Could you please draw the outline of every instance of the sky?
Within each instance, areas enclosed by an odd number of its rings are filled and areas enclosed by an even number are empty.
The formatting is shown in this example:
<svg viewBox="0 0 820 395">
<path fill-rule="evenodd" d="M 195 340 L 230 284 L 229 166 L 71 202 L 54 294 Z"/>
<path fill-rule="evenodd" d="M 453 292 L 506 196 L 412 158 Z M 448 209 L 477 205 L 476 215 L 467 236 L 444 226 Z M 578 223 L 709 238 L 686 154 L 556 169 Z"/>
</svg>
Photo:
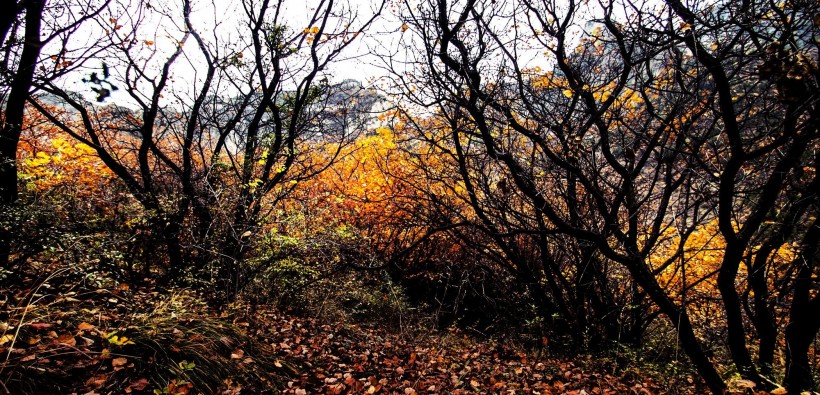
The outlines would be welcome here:
<svg viewBox="0 0 820 395">
<path fill-rule="evenodd" d="M 378 57 L 372 51 L 377 47 L 389 46 L 393 42 L 399 39 L 402 24 L 396 14 L 401 0 L 388 0 L 381 13 L 372 26 L 366 30 L 364 35 L 358 38 L 349 46 L 338 60 L 332 63 L 329 69 L 332 75 L 339 79 L 356 79 L 364 82 L 368 79 L 385 75 L 384 69 L 377 66 L 379 62 Z M 297 30 L 307 26 L 309 19 L 319 1 L 315 0 L 284 0 L 284 10 L 285 18 L 290 26 Z M 370 17 L 380 7 L 380 0 L 334 0 L 336 4 L 347 6 L 356 11 L 360 22 Z M 239 0 L 225 1 L 221 6 L 232 7 L 238 7 Z M 229 26 L 224 27 L 229 30 Z"/>
<path fill-rule="evenodd" d="M 413 31 L 404 28 L 399 14 L 407 11 L 406 7 L 414 7 L 420 0 L 388 0 L 381 14 L 371 26 L 348 47 L 337 60 L 331 63 L 327 71 L 328 78 L 335 83 L 349 78 L 357 80 L 368 86 L 385 86 L 383 82 L 391 77 L 385 66 L 386 55 L 393 56 L 393 60 L 412 58 L 414 54 L 407 55 L 401 51 L 413 49 L 404 45 L 412 40 Z M 152 4 L 150 12 L 140 8 L 146 5 L 139 0 L 114 0 L 116 6 L 102 18 L 102 25 L 89 25 L 89 36 L 110 31 L 119 35 L 127 35 L 136 30 L 134 37 L 142 49 L 146 65 L 152 65 L 154 73 L 159 73 L 159 66 L 175 49 L 184 29 L 180 8 L 181 0 L 142 0 Z M 219 40 L 223 52 L 232 50 L 241 51 L 239 43 L 246 39 L 248 34 L 240 25 L 244 15 L 241 0 L 191 0 L 193 5 L 192 23 L 206 41 Z M 195 88 L 201 80 L 204 64 L 201 58 L 197 59 L 195 40 L 189 38 L 186 45 L 184 58 L 174 66 L 174 84 L 180 87 Z M 296 33 L 308 28 L 310 16 L 317 5 L 330 0 L 280 0 L 284 3 L 282 20 Z M 348 5 L 357 12 L 359 22 L 368 19 L 379 6 L 381 0 L 334 0 L 336 4 Z M 531 53 L 528 67 L 535 66 L 546 68 L 547 62 L 542 55 L 543 49 Z M 76 75 L 67 80 L 71 90 L 89 92 L 90 88 Z M 109 60 L 114 78 L 121 77 L 125 67 L 118 67 Z M 112 96 L 112 100 L 121 102 L 129 100 L 121 89 Z M 100 65 L 93 60 L 87 69 L 78 71 L 87 75 Z M 402 71 L 402 64 L 394 64 Z M 143 17 L 139 23 L 134 21 Z"/>
<path fill-rule="evenodd" d="M 151 11 L 140 10 L 138 0 L 115 0 L 113 9 L 101 17 L 102 24 L 87 24 L 78 45 L 84 45 L 102 35 L 110 32 L 123 36 L 133 33 L 142 51 L 141 56 L 150 70 L 159 73 L 159 66 L 176 48 L 176 40 L 182 36 L 184 23 L 181 17 L 180 1 L 172 0 L 149 1 Z M 401 24 L 396 14 L 398 0 L 389 0 L 394 4 L 383 7 L 381 16 L 338 57 L 328 68 L 327 73 L 331 81 L 338 82 L 347 79 L 354 79 L 368 85 L 380 77 L 385 77 L 387 73 L 379 64 L 379 57 L 372 51 L 379 46 L 382 52 L 401 38 Z M 221 46 L 234 47 L 248 37 L 240 24 L 244 14 L 240 0 L 192 0 L 192 23 L 206 41 L 219 40 Z M 180 87 L 195 86 L 205 67 L 204 61 L 196 58 L 195 41 L 189 38 L 185 45 L 192 47 L 174 66 L 174 83 Z M 283 0 L 282 19 L 295 33 L 308 28 L 310 18 L 320 0 Z M 65 83 L 69 89 L 87 93 L 90 97 L 94 94 L 82 79 L 95 71 L 99 71 L 104 60 L 110 67 L 113 81 L 123 77 L 125 67 L 118 67 L 113 60 L 102 57 L 89 61 L 88 66 L 67 77 Z M 349 7 L 356 11 L 359 24 L 369 18 L 379 6 L 378 0 L 334 0 L 335 4 Z M 112 94 L 111 101 L 126 105 L 129 99 L 121 89 Z"/>
</svg>

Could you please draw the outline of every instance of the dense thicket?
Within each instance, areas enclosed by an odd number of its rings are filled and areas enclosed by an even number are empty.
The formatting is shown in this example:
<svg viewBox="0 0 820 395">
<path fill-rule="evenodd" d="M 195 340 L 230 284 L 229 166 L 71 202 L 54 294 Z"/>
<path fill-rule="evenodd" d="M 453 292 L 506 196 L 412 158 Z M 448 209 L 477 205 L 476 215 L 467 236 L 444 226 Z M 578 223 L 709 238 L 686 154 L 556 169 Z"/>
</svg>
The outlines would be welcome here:
<svg viewBox="0 0 820 395">
<path fill-rule="evenodd" d="M 692 321 L 701 305 L 696 290 L 716 272 L 728 349 L 740 375 L 767 389 L 778 333 L 785 333 L 786 385 L 791 391 L 812 387 L 806 347 L 819 328 L 817 319 L 805 313 L 818 306 L 816 275 L 818 104 L 817 4 L 809 2 L 668 2 L 661 4 L 626 2 L 591 3 L 446 1 L 440 0 L 409 11 L 405 14 L 416 35 L 408 44 L 425 48 L 413 61 L 417 71 L 408 100 L 432 109 L 432 116 L 443 126 L 440 134 L 418 127 L 419 138 L 450 161 L 478 224 L 548 317 L 556 314 L 574 324 L 565 330 L 577 333 L 591 320 L 613 340 L 631 332 L 639 342 L 647 315 L 639 310 L 637 322 L 612 317 L 631 303 L 613 296 L 612 289 L 633 289 L 632 299 L 648 298 L 676 330 L 687 353 L 715 394 L 726 387 L 697 334 L 697 328 L 715 317 Z M 711 224 L 717 227 L 719 258 L 714 262 L 703 262 L 690 249 L 705 247 L 692 237 Z M 748 331 L 757 334 L 750 343 Z"/>
</svg>

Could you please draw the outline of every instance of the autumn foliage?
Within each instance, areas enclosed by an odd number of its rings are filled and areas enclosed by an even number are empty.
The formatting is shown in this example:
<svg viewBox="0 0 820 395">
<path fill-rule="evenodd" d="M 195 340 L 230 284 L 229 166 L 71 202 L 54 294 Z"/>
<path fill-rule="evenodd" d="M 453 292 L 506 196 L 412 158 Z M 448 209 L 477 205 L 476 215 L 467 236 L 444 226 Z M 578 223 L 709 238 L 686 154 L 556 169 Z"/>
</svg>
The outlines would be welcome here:
<svg viewBox="0 0 820 395">
<path fill-rule="evenodd" d="M 227 33 L 219 18 L 203 19 L 197 5 L 185 0 L 178 6 L 103 1 L 88 5 L 15 2 L 17 13 L 0 21 L 2 132 L 0 140 L 0 280 L 2 284 L 0 387 L 8 391 L 213 392 L 358 393 L 712 393 L 798 394 L 817 390 L 820 289 L 818 285 L 820 130 L 820 6 L 808 1 L 597 2 L 426 0 L 412 6 L 382 2 L 363 14 L 350 4 L 322 3 L 298 23 L 282 1 L 243 1 L 219 12 L 234 23 Z M 371 33 L 389 8 L 396 38 L 371 46 L 387 76 L 373 84 L 335 77 L 331 67 Z M 94 38 L 84 45 L 75 37 L 83 28 Z"/>
</svg>

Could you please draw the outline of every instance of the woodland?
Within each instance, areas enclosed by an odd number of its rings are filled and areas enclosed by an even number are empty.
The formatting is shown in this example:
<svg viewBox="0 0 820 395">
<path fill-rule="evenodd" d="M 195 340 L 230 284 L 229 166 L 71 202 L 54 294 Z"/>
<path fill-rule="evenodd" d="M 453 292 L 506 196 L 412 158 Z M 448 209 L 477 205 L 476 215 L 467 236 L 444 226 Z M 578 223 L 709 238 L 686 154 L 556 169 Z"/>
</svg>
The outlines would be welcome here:
<svg viewBox="0 0 820 395">
<path fill-rule="evenodd" d="M 820 389 L 820 223 L 820 67 L 820 4 L 815 0 L 238 0 L 6 0 L 0 18 L 0 393 L 15 394 L 571 394 L 816 394 Z"/>
</svg>

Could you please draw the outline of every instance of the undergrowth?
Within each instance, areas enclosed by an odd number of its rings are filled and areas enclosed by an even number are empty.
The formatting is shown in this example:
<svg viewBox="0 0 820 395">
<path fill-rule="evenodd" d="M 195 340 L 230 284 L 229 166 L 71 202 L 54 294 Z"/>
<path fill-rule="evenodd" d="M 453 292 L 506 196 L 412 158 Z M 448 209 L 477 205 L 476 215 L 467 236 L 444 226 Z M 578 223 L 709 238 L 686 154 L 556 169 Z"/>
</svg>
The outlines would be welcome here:
<svg viewBox="0 0 820 395">
<path fill-rule="evenodd" d="M 217 315 L 196 293 L 186 290 L 167 290 L 149 286 L 134 290 L 129 284 L 115 282 L 98 272 L 85 272 L 89 268 L 72 267 L 54 271 L 46 277 L 24 276 L 22 281 L 4 288 L 2 294 L 4 301 L 0 317 L 0 359 L 0 390 L 15 394 L 68 393 L 145 393 L 168 394 L 203 393 L 277 393 L 289 373 L 288 367 L 271 356 L 268 346 L 247 335 L 243 327 L 250 324 L 230 314 Z"/>
</svg>

